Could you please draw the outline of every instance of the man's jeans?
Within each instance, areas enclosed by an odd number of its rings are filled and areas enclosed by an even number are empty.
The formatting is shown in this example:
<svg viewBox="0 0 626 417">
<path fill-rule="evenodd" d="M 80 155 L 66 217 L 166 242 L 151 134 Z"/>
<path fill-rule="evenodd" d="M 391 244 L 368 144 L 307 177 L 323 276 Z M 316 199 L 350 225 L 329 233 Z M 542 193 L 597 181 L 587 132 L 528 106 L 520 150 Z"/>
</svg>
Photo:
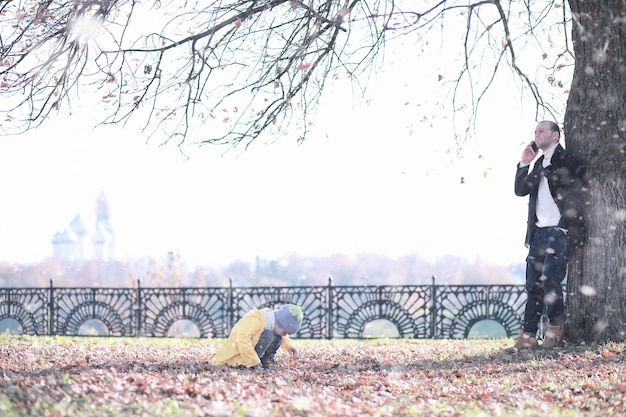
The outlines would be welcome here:
<svg viewBox="0 0 626 417">
<path fill-rule="evenodd" d="M 525 333 L 536 334 L 544 307 L 547 306 L 547 315 L 550 325 L 557 326 L 563 325 L 565 320 L 564 303 L 562 287 L 562 283 L 566 275 L 570 249 L 567 235 L 557 227 L 549 227 L 545 228 L 536 228 L 532 238 L 526 265 L 526 290 L 528 297 L 525 309 L 523 328 Z"/>
<path fill-rule="evenodd" d="M 255 347 L 255 351 L 264 364 L 269 360 L 273 360 L 275 354 L 282 343 L 283 337 L 275 334 L 272 330 L 266 330 L 262 333 L 258 343 Z"/>
</svg>

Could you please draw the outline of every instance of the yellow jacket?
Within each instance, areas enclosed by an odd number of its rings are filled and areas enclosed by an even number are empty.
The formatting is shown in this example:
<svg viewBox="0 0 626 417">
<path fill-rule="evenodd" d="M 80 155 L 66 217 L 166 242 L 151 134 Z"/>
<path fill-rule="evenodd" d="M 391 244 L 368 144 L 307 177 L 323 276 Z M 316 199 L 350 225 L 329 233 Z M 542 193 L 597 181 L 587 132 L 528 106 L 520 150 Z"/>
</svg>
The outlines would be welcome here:
<svg viewBox="0 0 626 417">
<path fill-rule="evenodd" d="M 249 368 L 258 365 L 260 361 L 255 349 L 262 333 L 265 329 L 266 321 L 262 310 L 252 310 L 236 323 L 227 339 L 211 360 L 211 364 L 216 365 L 221 365 L 225 364 L 233 366 L 243 365 Z M 289 336 L 285 336 L 280 348 L 288 349 L 292 346 L 292 342 L 289 338 Z M 270 308 L 263 311 L 272 311 Z"/>
</svg>

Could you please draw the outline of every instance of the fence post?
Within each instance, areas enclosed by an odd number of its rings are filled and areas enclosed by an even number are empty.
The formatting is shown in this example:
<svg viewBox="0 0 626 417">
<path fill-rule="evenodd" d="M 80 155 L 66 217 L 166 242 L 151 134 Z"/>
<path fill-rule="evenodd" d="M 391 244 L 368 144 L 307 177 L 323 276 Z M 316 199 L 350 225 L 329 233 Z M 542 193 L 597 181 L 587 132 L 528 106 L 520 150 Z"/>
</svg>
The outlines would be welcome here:
<svg viewBox="0 0 626 417">
<path fill-rule="evenodd" d="M 434 339 L 437 337 L 437 333 L 436 329 L 437 323 L 437 311 L 438 307 L 437 302 L 437 288 L 435 283 L 436 281 L 436 276 L 434 275 L 432 276 L 431 295 L 431 338 Z"/>
<path fill-rule="evenodd" d="M 137 281 L 137 295 L 136 293 L 137 303 L 136 307 L 137 311 L 137 315 L 136 326 L 137 326 L 136 333 L 136 337 L 140 337 L 142 334 L 142 321 L 143 303 L 142 296 L 140 278 Z"/>
<path fill-rule="evenodd" d="M 327 289 L 328 293 L 327 318 L 328 324 L 326 328 L 327 332 L 327 339 L 332 339 L 334 328 L 333 318 L 334 316 L 334 303 L 332 287 L 332 276 L 329 276 Z"/>
<path fill-rule="evenodd" d="M 233 290 L 233 280 L 230 276 L 229 280 L 228 305 L 228 325 L 226 337 L 229 335 L 232 329 L 234 321 Z"/>
<path fill-rule="evenodd" d="M 54 280 L 50 279 L 49 296 L 49 301 L 48 305 L 49 311 L 49 335 L 52 336 L 55 334 L 54 329 L 54 294 L 53 281 Z"/>
</svg>

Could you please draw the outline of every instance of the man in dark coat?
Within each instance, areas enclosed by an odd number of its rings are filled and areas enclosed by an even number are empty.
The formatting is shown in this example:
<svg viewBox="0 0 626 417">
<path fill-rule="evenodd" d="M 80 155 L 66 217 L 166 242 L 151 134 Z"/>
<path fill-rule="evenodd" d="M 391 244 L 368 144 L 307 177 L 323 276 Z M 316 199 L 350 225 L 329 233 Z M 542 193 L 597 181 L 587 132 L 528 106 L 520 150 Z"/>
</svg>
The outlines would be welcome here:
<svg viewBox="0 0 626 417">
<path fill-rule="evenodd" d="M 560 130 L 556 123 L 549 121 L 541 121 L 535 129 L 535 140 L 525 147 L 515 175 L 515 195 L 520 196 L 529 195 L 529 203 L 526 245 L 529 249 L 526 267 L 526 290 L 528 297 L 525 308 L 523 327 L 513 347 L 507 348 L 507 352 L 516 352 L 522 349 L 531 349 L 538 346 L 536 335 L 544 308 L 547 307 L 548 324 L 542 347 L 548 349 L 562 345 L 565 314 L 562 283 L 566 275 L 569 256 L 573 248 L 584 244 L 586 237 L 584 218 L 585 195 L 586 187 L 584 166 L 570 153 L 559 144 Z M 542 155 L 535 161 L 533 169 L 529 172 L 530 163 L 540 154 Z"/>
</svg>

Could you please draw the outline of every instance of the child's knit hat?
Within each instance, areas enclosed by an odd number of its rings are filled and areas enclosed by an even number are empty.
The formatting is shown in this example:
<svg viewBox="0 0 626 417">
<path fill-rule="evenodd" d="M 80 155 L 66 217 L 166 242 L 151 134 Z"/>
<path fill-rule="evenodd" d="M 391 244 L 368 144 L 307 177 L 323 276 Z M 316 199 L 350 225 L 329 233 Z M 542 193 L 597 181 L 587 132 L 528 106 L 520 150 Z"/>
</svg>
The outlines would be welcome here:
<svg viewBox="0 0 626 417">
<path fill-rule="evenodd" d="M 298 306 L 293 304 L 287 304 L 282 306 L 277 310 L 275 310 L 275 315 L 276 323 L 288 334 L 295 334 L 300 328 L 303 317 L 303 313 L 302 309 Z"/>
</svg>

